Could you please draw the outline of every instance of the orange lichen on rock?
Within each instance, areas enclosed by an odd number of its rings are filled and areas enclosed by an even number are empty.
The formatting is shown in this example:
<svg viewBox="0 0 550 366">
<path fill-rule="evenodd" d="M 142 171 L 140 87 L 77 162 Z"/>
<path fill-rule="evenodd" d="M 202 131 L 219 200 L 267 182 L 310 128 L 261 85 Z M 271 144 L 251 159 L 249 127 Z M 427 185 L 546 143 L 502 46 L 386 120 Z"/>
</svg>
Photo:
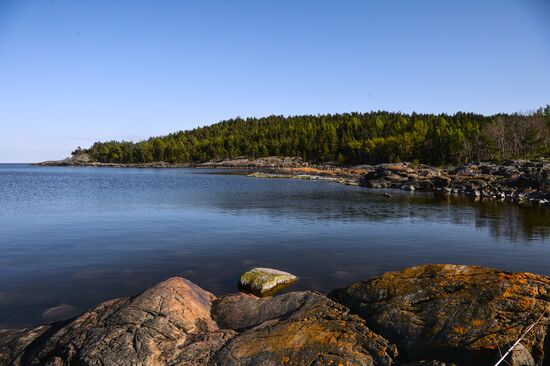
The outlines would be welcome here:
<svg viewBox="0 0 550 366">
<path fill-rule="evenodd" d="M 472 327 L 479 327 L 483 325 L 483 321 L 479 319 L 473 319 L 470 323 Z"/>
<path fill-rule="evenodd" d="M 466 327 L 460 326 L 454 326 L 453 329 L 454 333 L 460 334 L 460 335 L 464 334 L 468 332 L 468 329 Z"/>
<path fill-rule="evenodd" d="M 333 292 L 330 296 L 365 318 L 369 324 L 381 334 L 397 344 L 398 348 L 410 357 L 421 356 L 427 354 L 446 354 L 450 360 L 459 364 L 492 364 L 498 348 L 503 349 L 516 340 L 525 328 L 546 312 L 550 314 L 549 278 L 528 273 L 510 273 L 482 267 L 458 265 L 425 265 L 409 268 L 399 272 L 386 273 L 377 278 L 357 283 L 347 288 Z M 550 327 L 545 323 L 536 327 L 523 339 L 522 344 L 539 365 L 545 352 L 545 340 Z M 453 350 L 452 354 L 448 354 L 448 350 Z"/>
</svg>

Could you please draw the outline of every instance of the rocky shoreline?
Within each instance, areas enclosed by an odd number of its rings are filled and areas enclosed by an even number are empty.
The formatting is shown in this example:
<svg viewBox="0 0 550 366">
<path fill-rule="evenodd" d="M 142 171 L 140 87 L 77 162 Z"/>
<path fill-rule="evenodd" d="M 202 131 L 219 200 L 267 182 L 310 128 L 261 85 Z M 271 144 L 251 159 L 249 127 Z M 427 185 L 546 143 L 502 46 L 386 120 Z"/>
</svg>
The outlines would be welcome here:
<svg viewBox="0 0 550 366">
<path fill-rule="evenodd" d="M 277 296 L 259 297 L 242 292 L 218 297 L 183 278 L 171 278 L 133 297 L 109 300 L 73 319 L 23 330 L 0 330 L 0 365 L 47 365 L 51 366 L 90 365 L 361 365 L 381 366 L 402 365 L 493 365 L 524 334 L 505 359 L 506 364 L 514 366 L 547 365 L 550 360 L 550 278 L 528 273 L 512 273 L 474 266 L 452 265 L 423 265 L 385 274 L 332 291 L 328 296 L 312 291 L 288 292 Z M 280 272 L 270 270 L 266 274 L 279 276 Z"/>
<path fill-rule="evenodd" d="M 420 164 L 398 163 L 344 167 L 328 164 L 311 164 L 298 158 L 280 157 L 270 157 L 251 160 L 246 158 L 216 161 L 199 164 L 173 164 L 162 162 L 143 164 L 120 164 L 100 163 L 92 161 L 86 156 L 79 156 L 59 161 L 46 162 L 35 164 L 41 166 L 85 166 L 108 167 L 157 168 L 219 168 L 243 171 L 250 177 L 263 178 L 287 178 L 330 181 L 348 185 L 356 185 L 371 188 L 431 192 L 440 195 L 459 195 L 471 197 L 475 199 L 495 199 L 530 203 L 550 207 L 550 161 L 511 160 L 498 163 L 487 162 L 471 163 L 456 167 L 438 168 Z"/>
<path fill-rule="evenodd" d="M 456 167 L 438 168 L 420 164 L 402 163 L 340 167 L 329 165 L 315 165 L 302 162 L 298 159 L 288 160 L 278 165 L 271 160 L 267 163 L 261 159 L 253 161 L 243 159 L 237 164 L 233 161 L 208 164 L 208 167 L 249 169 L 256 170 L 247 176 L 259 178 L 287 178 L 330 181 L 348 185 L 355 185 L 379 189 L 398 189 L 408 191 L 432 192 L 439 195 L 458 195 L 471 197 L 475 199 L 492 199 L 525 202 L 550 207 L 550 161 L 510 160 L 498 164 L 489 162 L 471 163 Z"/>
</svg>

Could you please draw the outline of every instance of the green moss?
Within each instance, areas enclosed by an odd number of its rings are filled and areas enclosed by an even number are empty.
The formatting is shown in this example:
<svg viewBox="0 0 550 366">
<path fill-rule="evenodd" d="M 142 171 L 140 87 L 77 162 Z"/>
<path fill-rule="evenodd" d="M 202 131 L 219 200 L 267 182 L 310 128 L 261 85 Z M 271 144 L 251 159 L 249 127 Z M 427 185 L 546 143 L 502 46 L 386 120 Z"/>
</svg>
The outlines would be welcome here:
<svg viewBox="0 0 550 366">
<path fill-rule="evenodd" d="M 245 292 L 249 292 L 257 295 L 264 296 L 271 295 L 294 283 L 297 279 L 293 274 L 267 268 L 255 268 L 249 271 L 248 271 L 241 276 L 239 283 L 239 288 Z"/>
</svg>

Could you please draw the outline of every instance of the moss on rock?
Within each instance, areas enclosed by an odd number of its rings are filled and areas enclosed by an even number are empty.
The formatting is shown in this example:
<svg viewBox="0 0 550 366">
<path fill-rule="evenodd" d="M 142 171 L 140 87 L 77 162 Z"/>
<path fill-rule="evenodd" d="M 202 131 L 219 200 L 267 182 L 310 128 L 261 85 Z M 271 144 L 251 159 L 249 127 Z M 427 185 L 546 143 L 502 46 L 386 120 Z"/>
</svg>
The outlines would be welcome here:
<svg viewBox="0 0 550 366">
<path fill-rule="evenodd" d="M 243 274 L 240 278 L 238 286 L 243 292 L 248 292 L 258 296 L 270 296 L 287 287 L 297 281 L 297 277 L 287 272 L 269 268 L 253 268 Z"/>
</svg>

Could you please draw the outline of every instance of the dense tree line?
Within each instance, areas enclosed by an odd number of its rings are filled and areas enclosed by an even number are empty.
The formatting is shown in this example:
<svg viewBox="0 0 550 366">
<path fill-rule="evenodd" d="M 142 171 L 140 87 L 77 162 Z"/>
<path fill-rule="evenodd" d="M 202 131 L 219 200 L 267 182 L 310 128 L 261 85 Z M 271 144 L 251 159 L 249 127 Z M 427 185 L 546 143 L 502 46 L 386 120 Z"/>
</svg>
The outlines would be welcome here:
<svg viewBox="0 0 550 366">
<path fill-rule="evenodd" d="M 410 114 L 381 112 L 294 116 L 271 116 L 263 118 L 231 119 L 209 126 L 148 139 L 137 143 L 122 141 L 98 142 L 88 149 L 76 149 L 73 154 L 89 153 L 95 161 L 117 163 L 144 163 L 162 161 L 174 163 L 203 162 L 215 159 L 235 158 L 243 156 L 253 158 L 269 156 L 296 156 L 312 162 L 333 162 L 341 164 L 371 164 L 387 162 L 412 161 L 435 165 L 459 163 L 479 160 L 521 158 L 536 158 L 550 155 L 550 106 L 528 115 L 506 114 L 487 116 L 472 113 L 440 114 Z"/>
</svg>

